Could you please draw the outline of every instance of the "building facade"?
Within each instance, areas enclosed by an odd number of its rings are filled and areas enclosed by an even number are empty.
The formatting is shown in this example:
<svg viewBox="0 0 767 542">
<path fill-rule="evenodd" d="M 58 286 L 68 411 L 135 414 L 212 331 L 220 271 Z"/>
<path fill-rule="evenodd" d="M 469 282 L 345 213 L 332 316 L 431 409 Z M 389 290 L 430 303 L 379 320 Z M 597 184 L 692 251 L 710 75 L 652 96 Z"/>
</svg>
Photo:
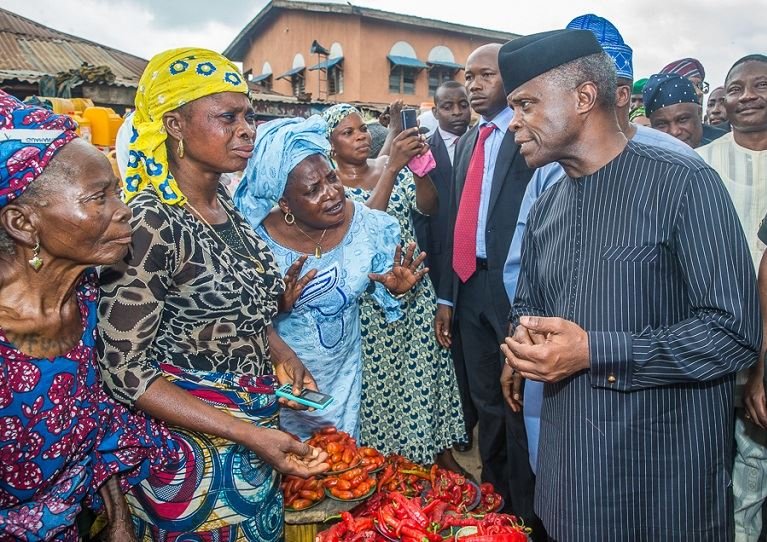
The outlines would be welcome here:
<svg viewBox="0 0 767 542">
<path fill-rule="evenodd" d="M 482 29 L 349 5 L 281 0 L 272 0 L 242 31 L 223 53 L 233 60 L 241 62 L 251 82 L 278 93 L 295 96 L 300 100 L 385 105 L 399 98 L 412 107 L 431 100 L 434 90 L 443 81 L 449 79 L 463 80 L 462 72 L 467 56 L 480 45 L 495 42 L 501 43 L 516 38 L 517 34 Z"/>
</svg>

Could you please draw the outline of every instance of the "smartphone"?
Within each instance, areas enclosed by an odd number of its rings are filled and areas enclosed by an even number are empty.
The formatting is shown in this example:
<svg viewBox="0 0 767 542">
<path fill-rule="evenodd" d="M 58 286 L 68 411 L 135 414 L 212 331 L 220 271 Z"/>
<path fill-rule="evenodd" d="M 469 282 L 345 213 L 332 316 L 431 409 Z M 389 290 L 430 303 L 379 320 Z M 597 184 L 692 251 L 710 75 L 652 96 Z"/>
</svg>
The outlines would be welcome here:
<svg viewBox="0 0 767 542">
<path fill-rule="evenodd" d="M 402 131 L 417 127 L 417 116 L 418 110 L 410 108 L 401 110 Z"/>
<path fill-rule="evenodd" d="M 333 397 L 313 390 L 303 389 L 299 396 L 292 395 L 292 384 L 285 384 L 276 390 L 275 393 L 278 397 L 282 397 L 296 402 L 302 405 L 320 410 L 322 410 L 332 403 Z"/>
</svg>

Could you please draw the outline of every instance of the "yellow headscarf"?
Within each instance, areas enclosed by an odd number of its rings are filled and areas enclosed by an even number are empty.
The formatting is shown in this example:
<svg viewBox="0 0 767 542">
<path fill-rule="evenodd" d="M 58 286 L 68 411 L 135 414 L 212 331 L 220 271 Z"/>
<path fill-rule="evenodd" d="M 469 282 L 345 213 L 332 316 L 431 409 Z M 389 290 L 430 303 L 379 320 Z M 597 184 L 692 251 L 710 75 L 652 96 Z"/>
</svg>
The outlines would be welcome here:
<svg viewBox="0 0 767 542">
<path fill-rule="evenodd" d="M 129 154 L 124 191 L 127 202 L 151 183 L 164 203 L 182 205 L 187 201 L 169 170 L 165 141 L 167 137 L 162 120 L 164 114 L 201 97 L 222 92 L 237 92 L 248 93 L 247 83 L 236 66 L 220 54 L 210 50 L 195 48 L 179 48 L 160 53 L 150 60 L 140 80 L 135 100 L 136 112 L 133 121 L 134 128 L 129 147 Z"/>
</svg>

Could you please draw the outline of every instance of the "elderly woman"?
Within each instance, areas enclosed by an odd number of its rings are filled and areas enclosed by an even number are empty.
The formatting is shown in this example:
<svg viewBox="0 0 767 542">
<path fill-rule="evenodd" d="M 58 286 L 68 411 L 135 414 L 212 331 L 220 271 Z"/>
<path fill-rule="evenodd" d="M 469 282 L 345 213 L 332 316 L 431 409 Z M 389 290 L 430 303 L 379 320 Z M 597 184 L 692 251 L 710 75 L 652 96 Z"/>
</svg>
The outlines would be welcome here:
<svg viewBox="0 0 767 542">
<path fill-rule="evenodd" d="M 363 375 L 361 415 L 361 441 L 388 453 L 396 452 L 419 462 L 431 463 L 437 460 L 441 466 L 458 471 L 462 470 L 452 456 L 450 446 L 466 439 L 459 393 L 450 352 L 437 344 L 431 327 L 437 303 L 430 281 L 418 283 L 402 300 L 403 320 L 391 326 L 384 313 L 368 295 L 362 298 Z M 403 131 L 394 141 L 392 156 L 369 160 L 365 150 L 371 139 L 359 111 L 349 104 L 338 104 L 322 113 L 328 124 L 327 135 L 331 145 L 331 153 L 338 167 L 338 176 L 345 187 L 347 196 L 372 208 L 385 210 L 399 222 L 403 240 L 408 243 L 416 240 L 410 212 L 433 211 L 434 188 L 429 178 L 417 180 L 405 165 L 409 156 L 420 148 L 419 139 Z"/>
<path fill-rule="evenodd" d="M 119 198 L 118 183 L 105 156 L 75 135 L 75 124 L 67 117 L 24 104 L 0 90 L 0 464 L 0 540 L 79 540 L 75 518 L 84 506 L 99 510 L 105 505 L 109 521 L 108 540 L 133 540 L 130 518 L 116 475 L 124 473 L 123 483 L 136 483 L 163 455 L 167 433 L 143 416 L 135 415 L 108 398 L 101 385 L 95 358 L 96 306 L 99 292 L 94 266 L 112 264 L 125 256 L 130 242 L 129 211 Z"/>
<path fill-rule="evenodd" d="M 223 173 L 243 170 L 253 151 L 254 115 L 247 94 L 247 85 L 234 64 L 215 52 L 199 49 L 176 49 L 157 55 L 149 62 L 139 84 L 124 192 L 132 213 L 133 247 L 125 261 L 103 271 L 100 332 L 100 360 L 106 386 L 119 400 L 168 423 L 181 458 L 127 494 L 138 533 L 143 540 L 269 541 L 282 538 L 283 504 L 276 470 L 305 477 L 328 469 L 320 453 L 278 430 L 278 404 L 273 391 L 278 383 L 292 383 L 295 391 L 316 386 L 298 359 L 273 330 L 272 323 L 284 285 L 272 254 L 237 212 L 219 181 Z"/>
<path fill-rule="evenodd" d="M 399 302 L 391 296 L 407 292 L 427 271 L 417 269 L 424 257 L 413 260 L 414 244 L 400 265 L 399 228 L 395 219 L 346 200 L 342 184 L 326 157 L 329 146 L 325 137 L 326 123 L 320 116 L 307 119 L 288 119 L 269 122 L 259 127 L 254 155 L 235 194 L 236 204 L 273 251 L 281 268 L 287 272 L 298 262 L 310 266 L 309 281 L 288 314 L 279 317 L 276 323 L 278 333 L 298 354 L 312 372 L 322 392 L 333 396 L 334 402 L 323 411 L 282 414 L 282 427 L 306 439 L 315 428 L 335 426 L 355 436 L 359 436 L 359 411 L 361 387 L 360 298 L 372 286 L 372 297 L 391 322 L 401 317 Z"/>
</svg>

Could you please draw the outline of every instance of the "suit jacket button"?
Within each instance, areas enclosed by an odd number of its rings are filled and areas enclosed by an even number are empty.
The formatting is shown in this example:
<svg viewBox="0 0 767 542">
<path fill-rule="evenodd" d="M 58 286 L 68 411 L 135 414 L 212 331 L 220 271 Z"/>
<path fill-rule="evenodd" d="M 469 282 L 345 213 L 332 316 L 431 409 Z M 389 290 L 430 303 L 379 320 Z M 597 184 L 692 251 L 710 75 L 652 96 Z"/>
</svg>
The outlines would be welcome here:
<svg viewBox="0 0 767 542">
<path fill-rule="evenodd" d="M 615 376 L 611 374 L 607 377 L 607 381 L 612 384 L 614 384 L 617 380 Z"/>
</svg>

